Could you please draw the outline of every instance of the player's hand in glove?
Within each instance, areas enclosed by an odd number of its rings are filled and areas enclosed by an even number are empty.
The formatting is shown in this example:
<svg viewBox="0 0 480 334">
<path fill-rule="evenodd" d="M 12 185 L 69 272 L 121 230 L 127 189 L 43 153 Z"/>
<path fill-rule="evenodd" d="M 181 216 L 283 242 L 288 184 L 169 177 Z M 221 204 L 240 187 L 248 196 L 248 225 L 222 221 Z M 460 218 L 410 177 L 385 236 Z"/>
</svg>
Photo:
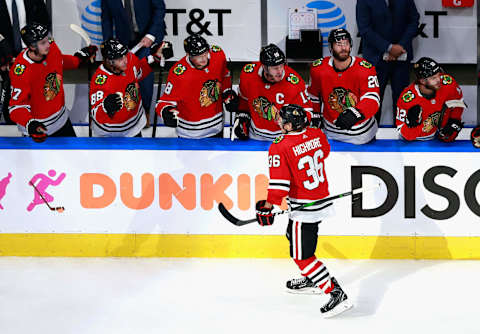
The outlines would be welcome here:
<svg viewBox="0 0 480 334">
<path fill-rule="evenodd" d="M 272 213 L 272 211 L 273 207 L 266 207 L 266 203 L 268 203 L 264 200 L 261 200 L 256 203 L 256 218 L 258 223 L 262 226 L 268 225 L 272 225 L 274 222 L 274 217 Z"/>
<path fill-rule="evenodd" d="M 80 59 L 80 65 L 83 65 L 89 63 L 93 63 L 95 59 L 96 53 L 98 49 L 97 46 L 93 45 L 89 45 L 89 46 L 83 48 L 75 53 L 74 56 Z"/>
<path fill-rule="evenodd" d="M 450 142 L 454 141 L 463 127 L 464 123 L 459 120 L 450 118 L 451 119 L 448 119 L 447 123 L 439 132 L 438 137 L 441 141 L 446 142 Z"/>
<path fill-rule="evenodd" d="M 405 120 L 407 127 L 412 128 L 418 126 L 422 121 L 422 109 L 419 105 L 415 105 L 408 110 L 407 113 Z"/>
<path fill-rule="evenodd" d="M 178 109 L 177 111 L 174 106 L 167 106 L 163 108 L 161 117 L 162 116 L 165 126 L 170 127 L 174 127 L 174 128 L 178 126 L 178 120 L 177 116 L 179 113 Z"/>
<path fill-rule="evenodd" d="M 232 89 L 226 89 L 222 94 L 222 99 L 226 109 L 229 112 L 237 112 L 238 110 L 239 102 L 239 98 L 236 92 Z"/>
<path fill-rule="evenodd" d="M 238 113 L 232 128 L 231 137 L 232 142 L 235 138 L 237 138 L 241 140 L 248 140 L 249 138 L 250 114 L 243 112 L 240 113 Z"/>
<path fill-rule="evenodd" d="M 116 113 L 117 112 L 123 107 L 123 103 L 122 94 L 118 92 L 117 93 L 111 94 L 106 97 L 103 102 L 103 107 L 107 114 L 110 118 L 113 118 Z"/>
<path fill-rule="evenodd" d="M 313 113 L 310 123 L 310 126 L 314 128 L 321 128 L 322 123 L 323 119 L 321 114 L 319 113 Z"/>
<path fill-rule="evenodd" d="M 163 58 L 163 60 L 167 60 L 173 57 L 174 56 L 173 51 L 172 43 L 168 41 L 164 41 L 160 43 L 154 43 L 150 48 L 150 53 L 157 62 L 161 62 Z"/>
<path fill-rule="evenodd" d="M 32 120 L 27 123 L 27 130 L 28 134 L 35 142 L 40 143 L 45 141 L 47 137 L 47 131 L 46 126 L 42 123 L 36 120 Z"/>
<path fill-rule="evenodd" d="M 347 130 L 351 129 L 353 125 L 362 120 L 366 118 L 365 117 L 358 109 L 351 107 L 350 107 L 341 113 L 340 113 L 335 122 L 336 126 L 341 129 L 346 130 Z"/>
</svg>

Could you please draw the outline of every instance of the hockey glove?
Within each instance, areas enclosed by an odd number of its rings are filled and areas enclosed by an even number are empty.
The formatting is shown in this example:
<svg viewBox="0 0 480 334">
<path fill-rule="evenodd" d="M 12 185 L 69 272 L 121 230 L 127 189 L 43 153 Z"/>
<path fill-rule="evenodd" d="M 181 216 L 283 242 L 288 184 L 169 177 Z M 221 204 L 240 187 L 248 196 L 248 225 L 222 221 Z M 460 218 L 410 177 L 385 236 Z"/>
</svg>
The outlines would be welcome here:
<svg viewBox="0 0 480 334">
<path fill-rule="evenodd" d="M 26 126 L 28 134 L 35 142 L 40 143 L 45 141 L 47 137 L 47 130 L 44 124 L 36 120 L 30 120 L 27 124 L 27 126 Z"/>
<path fill-rule="evenodd" d="M 93 63 L 94 60 L 98 49 L 97 46 L 93 45 L 89 45 L 89 46 L 83 48 L 75 53 L 74 56 L 80 59 L 80 65 L 83 65 L 89 63 Z"/>
<path fill-rule="evenodd" d="M 232 128 L 231 137 L 232 142 L 235 138 L 237 138 L 241 140 L 248 140 L 249 138 L 250 114 L 243 112 L 240 113 L 238 113 Z"/>
<path fill-rule="evenodd" d="M 164 123 L 165 126 L 170 127 L 176 128 L 178 125 L 178 120 L 177 116 L 179 113 L 178 109 L 177 111 L 174 106 L 167 106 L 162 109 L 162 116 Z"/>
<path fill-rule="evenodd" d="M 258 223 L 262 226 L 268 225 L 272 225 L 274 222 L 274 217 L 272 213 L 272 208 L 266 208 L 265 206 L 266 202 L 265 200 L 261 200 L 256 203 L 256 218 Z"/>
<path fill-rule="evenodd" d="M 164 60 L 168 60 L 174 56 L 173 51 L 172 43 L 168 41 L 164 41 L 160 43 L 154 43 L 150 48 L 150 53 L 155 59 L 155 60 L 160 62 L 163 57 Z"/>
<path fill-rule="evenodd" d="M 419 105 L 415 105 L 408 110 L 407 113 L 405 120 L 407 127 L 412 128 L 418 126 L 422 121 L 422 109 Z"/>
<path fill-rule="evenodd" d="M 237 112 L 238 110 L 239 102 L 239 98 L 236 92 L 232 89 L 226 89 L 222 94 L 222 99 L 224 103 L 225 107 L 225 109 L 229 112 Z"/>
<path fill-rule="evenodd" d="M 450 142 L 454 141 L 463 127 L 464 123 L 456 119 L 451 118 L 447 120 L 447 124 L 439 131 L 438 137 L 441 141 L 446 142 Z"/>
<path fill-rule="evenodd" d="M 473 128 L 471 132 L 470 138 L 473 146 L 476 148 L 480 148 L 480 126 L 476 126 L 478 127 Z"/>
<path fill-rule="evenodd" d="M 323 118 L 321 114 L 319 113 L 313 113 L 310 124 L 311 127 L 316 128 L 321 128 L 323 120 Z"/>
<path fill-rule="evenodd" d="M 365 117 L 358 109 L 351 107 L 349 107 L 339 115 L 335 122 L 336 126 L 341 129 L 343 130 L 347 130 L 351 129 L 353 125 L 362 120 L 366 118 Z"/>
<path fill-rule="evenodd" d="M 117 112 L 123 107 L 123 103 L 122 94 L 118 92 L 116 92 L 118 93 L 110 94 L 104 99 L 103 103 L 103 107 L 107 114 L 110 118 L 113 118 L 116 113 Z"/>
</svg>

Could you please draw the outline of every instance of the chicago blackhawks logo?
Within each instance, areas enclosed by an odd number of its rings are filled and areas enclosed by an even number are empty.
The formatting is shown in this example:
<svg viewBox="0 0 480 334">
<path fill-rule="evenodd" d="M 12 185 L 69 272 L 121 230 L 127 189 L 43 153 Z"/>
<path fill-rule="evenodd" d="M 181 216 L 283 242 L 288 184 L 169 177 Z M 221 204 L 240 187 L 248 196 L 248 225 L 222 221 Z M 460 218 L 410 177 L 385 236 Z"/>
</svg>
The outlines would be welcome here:
<svg viewBox="0 0 480 334">
<path fill-rule="evenodd" d="M 22 75 L 24 72 L 26 67 L 24 66 L 26 65 L 18 64 L 17 64 L 13 70 L 14 74 L 18 75 Z"/>
<path fill-rule="evenodd" d="M 221 83 L 217 80 L 216 79 L 214 80 L 209 80 L 204 83 L 200 92 L 199 102 L 200 102 L 201 107 L 208 107 L 213 103 L 219 100 L 221 87 Z"/>
<path fill-rule="evenodd" d="M 321 59 L 317 59 L 313 61 L 312 66 L 315 67 L 316 67 L 322 64 L 323 58 L 319 58 Z"/>
<path fill-rule="evenodd" d="M 138 83 L 132 83 L 128 84 L 125 90 L 124 101 L 125 108 L 129 111 L 135 110 L 140 100 L 139 89 Z"/>
<path fill-rule="evenodd" d="M 181 64 L 179 64 L 173 69 L 173 73 L 177 75 L 181 75 L 182 74 L 186 71 L 186 67 Z"/>
<path fill-rule="evenodd" d="M 358 99 L 354 93 L 349 90 L 342 87 L 335 87 L 329 95 L 328 100 L 329 106 L 330 104 L 331 109 L 341 113 L 345 110 L 350 107 L 355 107 L 358 102 Z"/>
<path fill-rule="evenodd" d="M 403 93 L 402 100 L 407 103 L 411 101 L 415 98 L 415 94 L 412 91 L 408 90 L 404 95 Z"/>
<path fill-rule="evenodd" d="M 295 75 L 292 73 L 291 72 L 287 78 L 287 81 L 295 85 L 299 83 L 299 78 Z"/>
<path fill-rule="evenodd" d="M 438 125 L 440 118 L 440 112 L 436 112 L 432 114 L 423 121 L 423 125 L 422 130 L 424 133 L 427 133 L 431 131 L 434 127 L 438 127 Z"/>
<path fill-rule="evenodd" d="M 100 85 L 106 84 L 105 83 L 107 79 L 107 76 L 103 74 L 99 74 L 95 79 L 95 84 Z"/>
<path fill-rule="evenodd" d="M 368 69 L 372 68 L 373 65 L 370 63 L 364 60 L 362 60 L 359 64 L 359 65 L 364 67 Z"/>
<path fill-rule="evenodd" d="M 451 76 L 447 75 L 443 75 L 441 76 L 442 82 L 444 85 L 448 85 L 452 84 L 453 80 L 453 78 Z"/>
<path fill-rule="evenodd" d="M 222 50 L 219 46 L 215 45 L 212 45 L 211 48 L 212 51 L 215 52 L 220 52 Z"/>
<path fill-rule="evenodd" d="M 53 72 L 48 74 L 45 79 L 44 88 L 44 94 L 46 101 L 49 101 L 54 99 L 58 94 L 60 90 L 62 79 L 61 75 L 57 73 Z"/>
<path fill-rule="evenodd" d="M 245 71 L 243 72 L 249 73 L 253 72 L 255 67 L 255 64 L 249 63 L 251 64 L 247 64 L 245 65 L 243 70 Z"/>
<path fill-rule="evenodd" d="M 278 110 L 273 103 L 270 102 L 266 97 L 260 96 L 253 100 L 252 104 L 255 111 L 263 118 L 267 120 L 273 120 L 275 119 L 278 112 Z"/>
</svg>

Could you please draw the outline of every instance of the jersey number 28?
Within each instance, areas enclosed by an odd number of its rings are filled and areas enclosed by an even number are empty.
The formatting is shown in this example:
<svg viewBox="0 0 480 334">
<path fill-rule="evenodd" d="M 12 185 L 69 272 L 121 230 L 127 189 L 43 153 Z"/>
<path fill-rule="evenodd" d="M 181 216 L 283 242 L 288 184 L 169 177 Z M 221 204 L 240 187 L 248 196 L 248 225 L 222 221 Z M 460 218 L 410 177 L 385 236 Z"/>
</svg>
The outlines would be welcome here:
<svg viewBox="0 0 480 334">
<path fill-rule="evenodd" d="M 307 180 L 303 182 L 304 187 L 308 190 L 312 190 L 316 188 L 325 181 L 323 169 L 324 168 L 322 160 L 324 155 L 322 150 L 318 150 L 314 153 L 313 157 L 309 155 L 303 156 L 298 162 L 298 169 L 303 171 L 307 166 L 306 173 L 312 180 Z"/>
</svg>

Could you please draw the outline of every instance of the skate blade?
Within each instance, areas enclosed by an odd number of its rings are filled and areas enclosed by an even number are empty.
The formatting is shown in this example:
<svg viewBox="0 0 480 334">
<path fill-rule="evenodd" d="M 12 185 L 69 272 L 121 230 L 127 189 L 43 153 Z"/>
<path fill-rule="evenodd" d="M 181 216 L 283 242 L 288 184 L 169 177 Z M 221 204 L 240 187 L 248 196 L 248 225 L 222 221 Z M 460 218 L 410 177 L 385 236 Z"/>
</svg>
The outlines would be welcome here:
<svg viewBox="0 0 480 334">
<path fill-rule="evenodd" d="M 354 306 L 353 305 L 350 301 L 346 300 L 339 304 L 333 309 L 328 312 L 324 313 L 322 313 L 322 316 L 325 318 L 330 318 L 340 314 L 352 308 Z"/>
<path fill-rule="evenodd" d="M 296 289 L 290 289 L 286 288 L 286 292 L 292 294 L 312 295 L 322 295 L 325 293 L 319 288 L 310 288 L 300 289 L 294 290 Z"/>
</svg>

